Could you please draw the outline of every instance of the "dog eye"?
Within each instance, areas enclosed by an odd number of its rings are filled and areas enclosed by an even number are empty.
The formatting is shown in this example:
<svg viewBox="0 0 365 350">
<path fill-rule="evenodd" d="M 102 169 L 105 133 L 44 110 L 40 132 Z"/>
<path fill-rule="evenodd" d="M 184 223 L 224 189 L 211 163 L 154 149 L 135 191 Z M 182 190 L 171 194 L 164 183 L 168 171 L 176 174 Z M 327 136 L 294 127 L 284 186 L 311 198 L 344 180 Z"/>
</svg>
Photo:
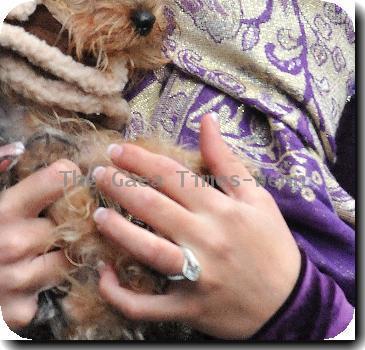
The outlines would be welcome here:
<svg viewBox="0 0 365 350">
<path fill-rule="evenodd" d="M 151 13 L 147 11 L 141 10 L 136 10 L 132 15 L 131 19 L 135 26 L 137 33 L 142 36 L 147 36 L 151 31 L 156 20 L 156 17 Z"/>
</svg>

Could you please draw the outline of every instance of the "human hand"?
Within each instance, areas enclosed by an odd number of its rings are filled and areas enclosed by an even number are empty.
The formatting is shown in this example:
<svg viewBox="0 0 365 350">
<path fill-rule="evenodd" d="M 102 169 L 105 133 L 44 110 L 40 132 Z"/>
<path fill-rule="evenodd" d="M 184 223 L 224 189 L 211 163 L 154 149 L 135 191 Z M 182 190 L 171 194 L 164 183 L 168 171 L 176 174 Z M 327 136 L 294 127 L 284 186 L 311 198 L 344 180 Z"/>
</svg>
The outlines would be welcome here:
<svg viewBox="0 0 365 350">
<path fill-rule="evenodd" d="M 19 156 L 24 153 L 24 145 L 20 142 L 10 144 L 6 145 L 0 147 L 0 174 L 6 171 L 10 165 L 11 165 L 12 161 L 11 159 L 16 157 Z"/>
<path fill-rule="evenodd" d="M 301 260 L 299 250 L 293 237 L 272 196 L 263 188 L 258 186 L 242 163 L 225 144 L 220 136 L 219 126 L 212 115 L 204 116 L 201 129 L 201 152 L 207 166 L 216 178 L 237 176 L 241 179 L 252 179 L 236 186 L 230 181 L 220 183 L 221 192 L 212 187 L 196 186 L 195 178 L 187 175 L 182 187 L 180 171 L 187 171 L 183 166 L 168 158 L 154 154 L 136 146 L 127 144 L 122 147 L 112 146 L 109 151 L 115 166 L 152 180 L 158 176 L 163 178 L 159 191 L 146 186 L 120 187 L 115 184 L 127 179 L 114 167 L 95 169 L 94 174 L 98 188 L 118 202 L 132 214 L 170 239 L 163 239 L 131 223 L 111 209 L 97 209 L 94 218 L 101 232 L 140 261 L 167 276 L 181 273 L 184 257 L 178 245 L 189 247 L 200 263 L 202 270 L 198 282 L 172 282 L 166 295 L 141 295 L 121 287 L 111 266 L 107 265 L 101 272 L 100 291 L 103 297 L 123 313 L 128 318 L 135 320 L 166 321 L 170 320 L 186 322 L 196 329 L 213 336 L 225 339 L 243 339 L 252 336 L 275 314 L 291 293 L 299 276 Z"/>
<path fill-rule="evenodd" d="M 64 278 L 62 271 L 67 270 L 70 266 L 62 251 L 44 252 L 48 247 L 54 226 L 48 219 L 38 218 L 41 211 L 47 207 L 63 195 L 66 182 L 64 173 L 75 171 L 80 172 L 76 165 L 66 160 L 61 160 L 44 169 L 37 172 L 0 194 L 0 304 L 4 320 L 11 329 L 18 330 L 28 325 L 35 315 L 37 310 L 37 301 L 39 292 L 49 289 L 60 284 Z M 71 184 L 72 179 L 68 179 Z"/>
</svg>

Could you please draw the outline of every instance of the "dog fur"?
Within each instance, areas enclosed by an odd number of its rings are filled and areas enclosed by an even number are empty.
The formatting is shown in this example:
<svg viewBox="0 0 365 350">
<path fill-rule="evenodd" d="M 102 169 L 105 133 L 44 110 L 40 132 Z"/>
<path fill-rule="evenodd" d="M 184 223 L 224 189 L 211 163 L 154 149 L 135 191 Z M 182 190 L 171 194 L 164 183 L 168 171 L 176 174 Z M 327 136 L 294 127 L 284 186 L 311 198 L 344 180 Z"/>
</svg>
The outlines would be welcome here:
<svg viewBox="0 0 365 350">
<path fill-rule="evenodd" d="M 23 27 L 29 32 L 46 41 L 49 45 L 58 47 L 63 53 L 74 55 L 78 61 L 83 61 L 87 63 L 87 59 L 91 59 L 93 64 L 102 69 L 107 69 L 110 57 L 124 58 L 128 63 L 130 72 L 134 69 L 151 70 L 159 67 L 167 62 L 162 53 L 162 45 L 166 32 L 167 21 L 164 15 L 165 1 L 161 0 L 42 0 L 32 14 L 24 21 L 16 20 L 15 14 L 7 20 Z M 156 17 L 156 21 L 151 32 L 146 36 L 140 36 L 136 32 L 131 19 L 133 12 L 138 10 L 148 11 Z"/>
<path fill-rule="evenodd" d="M 112 117 L 115 130 L 127 122 L 128 111 L 121 102 L 120 91 L 135 72 L 157 68 L 167 62 L 162 53 L 162 43 L 167 23 L 163 14 L 164 3 L 158 0 L 42 0 L 33 8 L 28 4 L 14 10 L 7 19 L 0 37 L 1 102 L 0 125 L 0 144 L 22 140 L 26 146 L 25 154 L 14 161 L 10 171 L 1 175 L 0 183 L 3 189 L 15 184 L 39 169 L 61 159 L 71 160 L 79 166 L 85 179 L 66 188 L 64 196 L 45 211 L 43 215 L 53 221 L 57 226 L 48 250 L 63 249 L 67 257 L 74 267 L 71 273 L 65 273 L 65 284 L 43 294 L 39 301 L 39 310 L 28 330 L 28 336 L 37 339 L 38 326 L 49 326 L 51 333 L 50 338 L 65 340 L 103 340 L 156 338 L 159 332 L 163 338 L 179 339 L 191 336 L 192 330 L 182 325 L 168 326 L 129 321 L 104 301 L 99 295 L 97 266 L 101 260 L 113 263 L 122 285 L 142 293 L 163 293 L 167 283 L 165 277 L 141 265 L 125 252 L 120 251 L 101 236 L 92 219 L 92 214 L 98 206 L 113 207 L 128 219 L 151 230 L 118 205 L 98 192 L 90 179 L 90 173 L 96 165 L 107 165 L 111 163 L 105 153 L 108 144 L 124 142 L 119 132 L 102 128 L 103 120 Z M 156 138 L 134 142 L 149 150 L 174 158 L 199 173 L 203 170 L 199 154 L 190 152 L 166 142 L 162 143 Z M 156 17 L 156 23 L 148 36 L 141 36 L 137 34 L 130 19 L 132 12 L 141 9 L 149 11 Z M 63 104 L 52 97 L 56 93 L 62 95 Z M 100 100 L 106 102 L 99 111 L 97 104 Z M 104 79 L 102 86 L 98 86 L 99 79 Z M 33 88 L 39 82 L 39 89 Z M 67 93 L 72 89 L 72 97 Z M 79 100 L 72 99 L 75 94 Z M 120 123 L 114 124 L 119 117 Z M 99 74 L 98 79 L 92 79 Z"/>
<path fill-rule="evenodd" d="M 135 71 L 155 69 L 166 63 L 162 51 L 167 22 L 164 16 L 164 3 L 160 0 L 40 0 L 35 8 L 27 7 L 13 11 L 7 19 L 5 29 L 9 35 L 0 36 L 0 76 L 1 83 L 0 110 L 0 144 L 23 140 L 27 151 L 14 161 L 10 172 L 0 175 L 0 184 L 4 189 L 15 184 L 39 169 L 47 166 L 60 159 L 69 159 L 80 167 L 84 180 L 66 187 L 63 197 L 49 207 L 43 214 L 57 225 L 48 249 L 62 249 L 74 268 L 71 273 L 65 273 L 65 284 L 43 294 L 39 302 L 39 309 L 30 329 L 35 333 L 38 326 L 48 326 L 51 330 L 51 338 L 63 340 L 131 340 L 135 339 L 176 340 L 201 339 L 199 335 L 183 324 L 158 324 L 130 321 L 105 302 L 99 295 L 97 266 L 102 261 L 112 263 L 119 277 L 120 284 L 140 293 L 162 294 L 168 283 L 165 277 L 140 264 L 127 253 L 115 248 L 98 231 L 92 219 L 92 214 L 98 206 L 112 207 L 129 220 L 153 232 L 152 228 L 147 226 L 97 190 L 89 175 L 97 165 L 112 165 L 105 152 L 109 144 L 125 142 L 118 131 L 110 130 L 111 125 L 117 130 L 128 121 L 128 112 L 117 90 L 121 90 Z M 151 151 L 174 159 L 199 175 L 208 174 L 199 153 L 186 150 L 167 141 L 162 142 L 157 135 L 148 139 L 139 139 L 133 143 Z M 136 33 L 131 21 L 131 14 L 138 9 L 144 9 L 154 14 L 156 22 L 150 35 L 143 37 Z M 42 59 L 34 49 L 34 45 L 46 52 L 53 59 Z M 25 39 L 25 44 L 20 46 L 12 38 L 17 34 Z M 62 101 L 53 96 L 49 91 L 58 92 L 62 97 Z M 101 125 L 112 118 L 113 123 L 106 128 Z M 38 89 L 33 88 L 34 83 L 41 85 Z M 62 61 L 69 69 L 62 69 Z M 33 338 L 37 338 L 36 334 L 27 333 Z M 24 73 L 19 80 L 19 71 Z M 134 174 L 126 174 L 137 179 Z"/>
<path fill-rule="evenodd" d="M 126 252 L 117 249 L 99 233 L 91 215 L 98 206 L 113 208 L 129 220 L 153 232 L 152 228 L 148 227 L 117 204 L 96 190 L 95 185 L 90 177 L 91 171 L 98 165 L 112 165 L 106 154 L 107 146 L 111 143 L 124 143 L 118 132 L 97 128 L 89 122 L 78 117 L 73 119 L 40 114 L 36 111 L 26 110 L 20 111 L 16 108 L 12 111 L 8 107 L 7 118 L 21 114 L 22 131 L 16 128 L 17 138 L 22 134 L 25 141 L 26 150 L 10 173 L 10 181 L 8 185 L 12 185 L 28 176 L 37 170 L 61 159 L 71 160 L 80 167 L 83 177 L 65 189 L 64 196 L 49 207 L 44 214 L 56 224 L 52 241 L 48 242 L 49 249 L 64 249 L 66 256 L 74 267 L 71 273 L 65 275 L 65 284 L 58 287 L 58 293 L 63 291 L 62 298 L 54 298 L 46 311 L 44 305 L 34 321 L 35 324 L 47 323 L 52 329 L 53 336 L 57 339 L 90 340 L 143 339 L 146 333 L 151 333 L 152 324 L 131 322 L 118 313 L 99 296 L 97 266 L 101 261 L 112 263 L 119 276 L 120 284 L 139 293 L 158 294 L 163 293 L 167 284 L 165 277 L 141 265 Z M 206 173 L 199 153 L 185 150 L 168 142 L 154 137 L 149 139 L 140 139 L 132 142 L 151 151 L 170 157 L 185 165 L 198 174 Z M 186 337 L 189 329 L 183 325 L 175 329 L 175 334 L 164 334 L 168 336 L 181 337 L 181 331 Z M 137 180 L 133 174 L 125 174 Z M 61 310 L 55 318 L 56 310 Z M 7 135 L 11 133 L 8 128 Z"/>
</svg>

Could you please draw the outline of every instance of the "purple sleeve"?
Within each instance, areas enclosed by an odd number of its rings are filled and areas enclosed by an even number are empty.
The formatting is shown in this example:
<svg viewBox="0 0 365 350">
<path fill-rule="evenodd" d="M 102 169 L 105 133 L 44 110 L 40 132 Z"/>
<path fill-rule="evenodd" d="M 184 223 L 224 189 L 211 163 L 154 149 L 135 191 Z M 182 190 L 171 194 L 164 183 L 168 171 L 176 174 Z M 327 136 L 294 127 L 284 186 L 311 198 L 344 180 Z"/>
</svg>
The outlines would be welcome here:
<svg viewBox="0 0 365 350">
<path fill-rule="evenodd" d="M 353 317 L 353 307 L 347 300 L 342 290 L 331 277 L 320 272 L 316 266 L 311 262 L 302 249 L 302 265 L 300 275 L 296 285 L 290 296 L 279 310 L 250 340 L 257 341 L 313 341 L 333 338 L 346 329 Z"/>
</svg>

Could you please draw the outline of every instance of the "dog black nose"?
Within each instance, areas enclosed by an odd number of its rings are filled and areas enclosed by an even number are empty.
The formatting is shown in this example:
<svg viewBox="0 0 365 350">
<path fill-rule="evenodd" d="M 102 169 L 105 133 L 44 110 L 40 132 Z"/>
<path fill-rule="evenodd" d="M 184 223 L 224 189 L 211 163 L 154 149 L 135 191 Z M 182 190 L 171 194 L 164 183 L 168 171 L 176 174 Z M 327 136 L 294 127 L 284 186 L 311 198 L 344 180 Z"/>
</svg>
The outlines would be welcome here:
<svg viewBox="0 0 365 350">
<path fill-rule="evenodd" d="M 151 13 L 147 11 L 142 10 L 138 10 L 133 13 L 133 14 L 131 19 L 134 24 L 136 28 L 136 31 L 142 36 L 147 36 L 151 31 L 156 20 L 156 17 Z"/>
</svg>

